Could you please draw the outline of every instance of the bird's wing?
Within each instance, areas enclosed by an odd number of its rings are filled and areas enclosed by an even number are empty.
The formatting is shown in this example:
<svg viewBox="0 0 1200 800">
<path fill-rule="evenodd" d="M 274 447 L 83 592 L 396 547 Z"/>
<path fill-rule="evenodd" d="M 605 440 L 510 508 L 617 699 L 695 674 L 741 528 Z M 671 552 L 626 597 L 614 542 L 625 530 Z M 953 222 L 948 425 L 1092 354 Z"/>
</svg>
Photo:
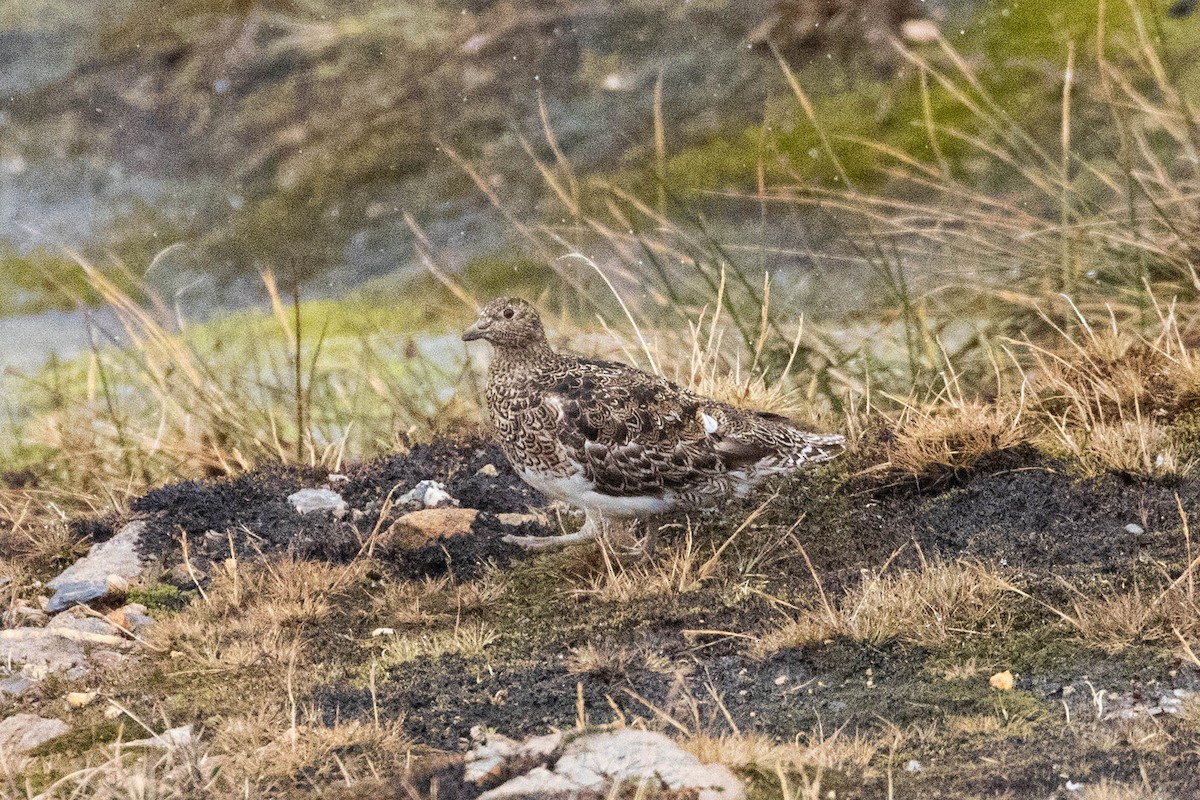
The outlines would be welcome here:
<svg viewBox="0 0 1200 800">
<path fill-rule="evenodd" d="M 566 453 L 582 467 L 586 478 L 602 493 L 623 496 L 660 495 L 666 491 L 686 489 L 719 474 L 757 462 L 771 454 L 770 446 L 728 424 L 728 415 L 744 413 L 692 393 L 664 379 L 621 364 L 579 359 L 547 388 L 546 400 L 558 408 L 558 438 Z"/>
</svg>

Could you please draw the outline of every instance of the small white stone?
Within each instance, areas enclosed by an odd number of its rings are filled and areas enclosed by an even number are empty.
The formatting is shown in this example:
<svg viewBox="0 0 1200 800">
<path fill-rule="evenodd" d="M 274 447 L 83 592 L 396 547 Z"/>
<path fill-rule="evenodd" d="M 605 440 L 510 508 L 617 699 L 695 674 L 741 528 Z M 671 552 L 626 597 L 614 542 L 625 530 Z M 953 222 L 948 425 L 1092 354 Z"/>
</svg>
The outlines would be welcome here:
<svg viewBox="0 0 1200 800">
<path fill-rule="evenodd" d="M 1140 535 L 1145 532 L 1142 526 L 1135 523 L 1130 523 L 1124 526 L 1124 530 L 1132 535 Z"/>
<path fill-rule="evenodd" d="M 66 695 L 66 701 L 69 708 L 76 709 L 82 708 L 93 702 L 97 696 L 97 692 L 71 692 Z"/>
<path fill-rule="evenodd" d="M 1068 780 L 1065 785 L 1066 790 L 1073 792 L 1078 791 L 1085 785 L 1082 783 L 1078 783 Z"/>
<path fill-rule="evenodd" d="M 905 771 L 912 773 L 920 772 L 922 769 L 921 763 L 915 759 L 910 759 L 905 766 Z"/>
<path fill-rule="evenodd" d="M 125 747 L 137 747 L 161 749 L 170 749 L 178 747 L 185 747 L 191 744 L 193 736 L 192 725 L 188 724 L 167 730 L 155 736 L 126 743 Z"/>
<path fill-rule="evenodd" d="M 439 482 L 431 480 L 423 480 L 397 500 L 397 505 L 407 509 L 418 510 L 432 508 L 453 507 L 459 505 L 458 501 L 447 492 L 445 486 Z"/>
<path fill-rule="evenodd" d="M 392 636 L 396 633 L 393 628 L 385 627 L 375 628 L 371 633 L 371 637 Z"/>
<path fill-rule="evenodd" d="M 492 477 L 498 475 L 498 470 L 496 466 L 490 463 L 488 463 L 478 470 L 476 474 L 477 475 Z"/>
</svg>

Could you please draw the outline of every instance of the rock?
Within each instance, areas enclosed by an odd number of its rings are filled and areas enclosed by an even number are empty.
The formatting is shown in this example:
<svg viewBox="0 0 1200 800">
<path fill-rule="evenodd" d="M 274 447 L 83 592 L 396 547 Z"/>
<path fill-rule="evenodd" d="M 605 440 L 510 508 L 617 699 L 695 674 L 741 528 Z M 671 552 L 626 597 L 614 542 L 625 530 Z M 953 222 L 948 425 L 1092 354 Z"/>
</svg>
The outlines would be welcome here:
<svg viewBox="0 0 1200 800">
<path fill-rule="evenodd" d="M 326 479 L 330 484 L 343 483 L 349 482 L 349 476 L 339 473 L 329 473 Z"/>
<path fill-rule="evenodd" d="M 92 703 L 98 696 L 96 692 L 71 692 L 66 695 L 66 701 L 69 708 L 74 709 L 82 708 Z"/>
<path fill-rule="evenodd" d="M 189 566 L 189 562 L 181 562 L 171 568 L 168 574 L 168 580 L 171 585 L 182 588 L 192 588 L 198 582 L 202 582 L 208 577 L 206 573 L 198 568 L 193 564 Z"/>
<path fill-rule="evenodd" d="M 498 475 L 498 470 L 496 466 L 490 463 L 488 463 L 479 469 L 476 474 L 477 475 L 493 477 Z"/>
<path fill-rule="evenodd" d="M 0 681 L 0 695 L 4 695 L 12 697 L 19 697 L 34 685 L 36 681 L 22 674 L 14 674 Z"/>
<path fill-rule="evenodd" d="M 324 488 L 316 489 L 306 488 L 288 496 L 288 500 L 301 515 L 316 512 L 331 512 L 335 517 L 340 518 L 345 515 L 349 506 L 339 493 Z"/>
<path fill-rule="evenodd" d="M 1132 535 L 1141 535 L 1145 532 L 1143 527 L 1141 525 L 1134 523 L 1130 523 L 1123 527 L 1126 532 Z"/>
<path fill-rule="evenodd" d="M 509 743 L 502 739 L 493 745 L 492 740 L 468 755 L 469 774 L 485 778 L 512 771 L 518 765 L 523 773 L 483 793 L 478 800 L 516 800 L 520 798 L 571 798 L 583 795 L 616 796 L 622 788 L 635 791 L 643 784 L 659 785 L 674 791 L 695 791 L 698 800 L 740 800 L 745 797 L 744 785 L 725 766 L 713 764 L 705 765 L 663 734 L 629 729 L 574 735 L 560 733 L 532 739 L 509 754 Z"/>
<path fill-rule="evenodd" d="M 481 742 L 466 755 L 464 762 L 464 781 L 485 787 L 497 784 L 503 767 L 517 752 L 520 746 L 518 742 L 498 734 L 488 734 Z M 477 731 L 472 730 L 472 735 L 475 739 Z"/>
<path fill-rule="evenodd" d="M 402 549 L 418 549 L 432 541 L 442 537 L 450 537 L 469 534 L 473 523 L 479 512 L 474 509 L 448 508 L 426 509 L 410 512 L 397 519 L 385 533 L 384 540 L 390 546 Z"/>
<path fill-rule="evenodd" d="M 0 665 L 27 667 L 25 671 L 33 677 L 39 677 L 52 673 L 68 673 L 80 667 L 86 667 L 87 660 L 82 640 L 52 635 L 42 628 L 18 628 L 0 631 Z"/>
<path fill-rule="evenodd" d="M 19 754 L 27 752 L 69 731 L 69 726 L 60 720 L 43 718 L 33 714 L 21 713 L 9 717 L 0 722 L 0 753 L 9 754 Z"/>
<path fill-rule="evenodd" d="M 131 741 L 125 744 L 125 747 L 136 747 L 162 749 L 169 749 L 189 746 L 193 740 L 193 726 L 188 724 L 167 730 L 152 737 Z"/>
<path fill-rule="evenodd" d="M 154 621 L 146 612 L 145 606 L 138 604 L 129 604 L 113 611 L 106 615 L 106 619 L 118 628 L 139 634 L 152 625 Z"/>
<path fill-rule="evenodd" d="M 121 645 L 125 640 L 120 636 L 120 630 L 106 618 L 93 616 L 76 616 L 68 612 L 53 619 L 44 630 L 46 634 L 100 643 Z"/>
<path fill-rule="evenodd" d="M 396 501 L 397 505 L 403 508 L 416 510 L 436 508 L 455 507 L 459 505 L 459 501 L 452 497 L 446 490 L 444 484 L 431 480 L 422 480 L 415 487 L 404 494 Z"/>
<path fill-rule="evenodd" d="M 88 554 L 45 585 L 55 591 L 55 595 L 49 600 L 46 611 L 53 614 L 75 605 L 88 603 L 108 596 L 122 587 L 128 588 L 128 582 L 141 574 L 141 565 L 137 547 L 147 523 L 143 521 L 134 521 L 126 525 L 111 539 L 93 546 Z"/>
<path fill-rule="evenodd" d="M 989 683 L 992 688 L 1002 691 L 1010 691 L 1014 688 L 1015 682 L 1013 673 L 1008 670 L 993 674 L 989 679 Z"/>
</svg>

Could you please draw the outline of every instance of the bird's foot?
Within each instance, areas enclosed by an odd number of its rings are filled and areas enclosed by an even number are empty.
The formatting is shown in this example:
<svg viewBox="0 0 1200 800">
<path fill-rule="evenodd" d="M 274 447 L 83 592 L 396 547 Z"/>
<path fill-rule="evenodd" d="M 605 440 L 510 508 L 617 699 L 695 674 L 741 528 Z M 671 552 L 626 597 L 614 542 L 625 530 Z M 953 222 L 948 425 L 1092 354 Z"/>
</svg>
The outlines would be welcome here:
<svg viewBox="0 0 1200 800">
<path fill-rule="evenodd" d="M 599 537 L 600 531 L 594 528 L 589 531 L 586 526 L 576 533 L 551 536 L 519 536 L 510 534 L 501 538 L 503 542 L 515 545 L 530 551 L 539 551 L 560 548 L 595 540 Z"/>
<path fill-rule="evenodd" d="M 588 514 L 582 527 L 576 533 L 545 537 L 506 535 L 501 541 L 516 545 L 530 551 L 537 551 L 560 548 L 595 540 L 605 531 L 604 520 L 592 514 Z"/>
</svg>

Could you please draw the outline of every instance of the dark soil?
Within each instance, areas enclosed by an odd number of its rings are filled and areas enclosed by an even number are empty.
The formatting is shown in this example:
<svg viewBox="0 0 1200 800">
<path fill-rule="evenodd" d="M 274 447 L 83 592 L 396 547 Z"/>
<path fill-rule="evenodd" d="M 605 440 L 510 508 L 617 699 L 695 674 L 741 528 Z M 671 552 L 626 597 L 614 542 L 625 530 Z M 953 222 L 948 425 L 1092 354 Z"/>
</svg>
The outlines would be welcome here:
<svg viewBox="0 0 1200 800">
<path fill-rule="evenodd" d="M 439 479 L 464 506 L 480 510 L 472 532 L 412 551 L 376 552 L 386 581 L 449 575 L 456 581 L 472 579 L 491 563 L 505 568 L 507 590 L 481 617 L 498 635 L 483 657 L 418 658 L 387 669 L 372 689 L 336 670 L 308 698 L 330 721 L 381 714 L 400 719 L 413 741 L 446 751 L 460 751 L 476 725 L 519 737 L 576 726 L 581 712 L 593 723 L 640 718 L 659 725 L 667 715 L 694 730 L 756 732 L 781 741 L 841 731 L 843 736 L 941 724 L 946 733 L 904 741 L 890 758 L 901 766 L 912 758 L 925 765 L 920 772 L 893 771 L 897 797 L 1049 796 L 1063 791 L 1064 780 L 1142 783 L 1142 770 L 1153 767 L 1153 785 L 1176 796 L 1200 796 L 1200 778 L 1185 753 L 1200 749 L 1200 729 L 1182 730 L 1168 718 L 1146 721 L 1171 736 L 1171 747 L 1149 753 L 1096 743 L 1095 689 L 1152 699 L 1174 688 L 1197 689 L 1200 675 L 1162 643 L 1136 644 L 1115 657 L 1077 640 L 1070 629 L 1039 604 L 1014 597 L 1012 628 L 966 632 L 961 640 L 933 650 L 895 642 L 881 646 L 838 640 L 783 650 L 767 658 L 752 658 L 738 632 L 762 633 L 777 627 L 787 614 L 769 597 L 815 598 L 814 572 L 830 597 L 858 583 L 863 570 L 918 568 L 923 561 L 964 558 L 998 566 L 1047 599 L 1070 603 L 1065 581 L 1081 590 L 1138 586 L 1153 594 L 1186 563 L 1178 504 L 1191 514 L 1200 508 L 1200 483 L 1189 480 L 1167 485 L 1112 476 L 1080 479 L 1065 466 L 1029 450 L 997 454 L 970 472 L 921 482 L 869 474 L 851 461 L 792 480 L 723 554 L 731 580 L 761 587 L 757 593 L 732 594 L 710 582 L 686 592 L 623 603 L 601 602 L 575 590 L 598 566 L 576 552 L 533 556 L 500 541 L 505 533 L 550 534 L 543 526 L 505 527 L 495 515 L 541 507 L 545 501 L 513 474 L 497 446 L 480 438 L 415 446 L 409 453 L 349 468 L 341 480 L 315 470 L 268 469 L 225 480 L 184 483 L 155 490 L 132 505 L 134 513 L 152 522 L 143 552 L 170 565 L 180 560 L 183 535 L 199 564 L 236 555 L 348 561 L 358 556 L 371 531 L 403 512 L 395 510 L 379 521 L 388 493 L 398 496 L 421 480 Z M 703 561 L 770 491 L 693 522 L 694 547 Z M 296 513 L 285 498 L 300 488 L 323 486 L 340 491 L 352 510 L 345 519 Z M 590 644 L 604 653 L 622 648 L 657 657 L 586 671 L 569 669 L 572 653 Z M 840 797 L 881 797 L 887 787 L 880 768 L 868 779 L 827 778 Z M 1004 668 L 1017 673 L 1016 691 L 994 692 L 986 675 Z M 1001 719 L 991 732 L 954 732 L 953 719 Z M 977 662 L 975 678 L 946 678 L 945 671 Z M 1087 726 L 1063 727 L 1064 709 Z M 663 534 L 668 546 L 684 535 L 677 529 Z M 363 658 L 346 643 L 344 659 Z M 95 523 L 97 539 L 112 527 Z M 497 475 L 479 473 L 489 463 Z"/>
<path fill-rule="evenodd" d="M 162 559 L 168 567 L 181 561 L 184 536 L 194 565 L 206 571 L 209 564 L 229 557 L 231 544 L 237 558 L 285 556 L 345 563 L 359 555 L 372 531 L 403 515 L 404 509 L 393 508 L 381 522 L 380 517 L 389 493 L 398 498 L 423 479 L 440 480 L 462 506 L 481 510 L 470 535 L 441 540 L 419 550 L 383 553 L 386 562 L 396 577 L 407 578 L 441 575 L 452 569 L 458 577 L 471 578 L 488 562 L 503 566 L 517 554 L 517 549 L 499 541 L 505 534 L 546 535 L 550 532 L 531 522 L 516 527 L 499 524 L 494 514 L 525 511 L 543 504 L 542 497 L 516 477 L 496 444 L 473 439 L 416 445 L 409 453 L 350 467 L 342 479 L 331 483 L 328 471 L 275 467 L 226 479 L 186 482 L 155 489 L 131 505 L 132 512 L 149 520 L 150 528 L 140 544 L 146 558 Z M 301 515 L 286 498 L 304 487 L 335 489 L 348 502 L 351 511 L 343 520 L 322 512 Z M 478 473 L 488 463 L 498 469 L 495 476 Z"/>
</svg>

